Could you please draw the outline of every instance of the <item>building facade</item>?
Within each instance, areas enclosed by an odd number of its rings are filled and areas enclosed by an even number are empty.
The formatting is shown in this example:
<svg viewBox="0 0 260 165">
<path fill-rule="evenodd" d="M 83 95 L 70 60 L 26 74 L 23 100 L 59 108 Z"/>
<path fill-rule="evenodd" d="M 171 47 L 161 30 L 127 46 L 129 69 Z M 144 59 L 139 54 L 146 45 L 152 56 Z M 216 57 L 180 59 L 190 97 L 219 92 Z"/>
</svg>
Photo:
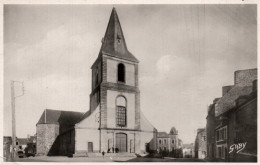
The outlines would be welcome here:
<svg viewBox="0 0 260 165">
<path fill-rule="evenodd" d="M 206 120 L 207 120 L 206 129 L 207 145 L 207 159 L 210 160 L 214 160 L 215 158 L 216 143 L 215 136 L 215 105 L 218 100 L 218 98 L 216 98 L 213 102 L 208 108 L 208 112 Z"/>
<path fill-rule="evenodd" d="M 49 123 L 48 127 L 44 126 L 45 131 L 53 130 L 53 135 L 42 140 L 46 142 L 50 139 L 57 141 L 56 149 L 54 153 L 61 155 L 63 154 L 84 155 L 92 153 L 103 152 L 144 153 L 148 150 L 156 150 L 156 130 L 149 122 L 141 111 L 140 108 L 140 93 L 138 81 L 138 69 L 139 61 L 128 51 L 125 39 L 123 33 L 116 10 L 113 8 L 104 38 L 102 40 L 102 45 L 98 57 L 91 67 L 92 71 L 92 88 L 90 96 L 90 107 L 89 111 L 81 115 L 78 121 L 71 119 L 71 123 L 69 127 L 63 127 L 66 129 L 60 130 L 61 126 L 59 122 L 52 126 Z M 55 142 L 46 144 L 48 146 L 52 146 Z M 37 128 L 41 125 L 37 124 Z M 43 133 L 41 131 L 37 134 Z"/>
<path fill-rule="evenodd" d="M 195 158 L 201 159 L 205 159 L 207 155 L 207 146 L 206 148 L 207 144 L 206 130 L 205 128 L 201 128 L 197 130 L 197 134 L 195 142 Z"/>
<path fill-rule="evenodd" d="M 224 86 L 222 89 L 222 97 L 215 102 L 209 108 L 207 119 L 207 134 L 211 136 L 207 138 L 210 141 L 207 144 L 207 148 L 209 152 L 208 158 L 213 159 L 220 161 L 233 162 L 257 162 L 257 69 L 250 69 L 246 70 L 235 71 L 234 78 L 235 82 L 234 85 L 228 86 Z M 215 143 L 214 145 L 213 138 L 213 131 L 215 135 Z M 213 112 L 216 115 L 213 118 Z"/>
<path fill-rule="evenodd" d="M 177 138 L 179 137 L 178 132 L 175 128 L 176 127 L 172 127 L 169 133 L 163 132 L 158 132 L 157 135 L 157 151 L 161 153 L 161 152 L 165 153 L 169 153 L 170 156 L 177 157 L 182 157 L 182 148 L 183 144 L 181 139 Z"/>
<path fill-rule="evenodd" d="M 183 158 L 195 158 L 195 152 L 194 143 L 189 143 L 191 144 L 183 144 Z"/>
</svg>

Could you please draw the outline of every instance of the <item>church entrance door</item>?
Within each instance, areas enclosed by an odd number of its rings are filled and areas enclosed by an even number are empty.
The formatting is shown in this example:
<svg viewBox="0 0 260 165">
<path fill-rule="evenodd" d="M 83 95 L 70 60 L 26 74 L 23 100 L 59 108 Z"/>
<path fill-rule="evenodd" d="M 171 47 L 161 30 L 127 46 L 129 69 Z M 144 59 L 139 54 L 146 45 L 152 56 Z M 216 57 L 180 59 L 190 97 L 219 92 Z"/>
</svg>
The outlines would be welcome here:
<svg viewBox="0 0 260 165">
<path fill-rule="evenodd" d="M 118 150 L 118 152 L 127 152 L 127 135 L 123 133 L 117 133 L 116 136 L 116 147 Z"/>
</svg>

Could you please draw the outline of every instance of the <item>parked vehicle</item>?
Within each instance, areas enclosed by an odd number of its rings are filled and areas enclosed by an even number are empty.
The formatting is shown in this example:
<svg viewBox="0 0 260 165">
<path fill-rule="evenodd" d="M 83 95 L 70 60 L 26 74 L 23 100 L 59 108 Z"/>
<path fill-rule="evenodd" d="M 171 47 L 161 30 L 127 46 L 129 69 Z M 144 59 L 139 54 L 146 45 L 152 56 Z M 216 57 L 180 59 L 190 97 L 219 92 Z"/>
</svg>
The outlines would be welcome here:
<svg viewBox="0 0 260 165">
<path fill-rule="evenodd" d="M 33 156 L 34 157 L 36 153 L 36 147 L 35 143 L 28 143 L 25 149 L 25 155 L 28 157 Z"/>
<path fill-rule="evenodd" d="M 20 150 L 16 152 L 18 153 L 17 154 L 19 158 L 23 158 L 27 156 L 25 155 L 24 151 Z"/>
</svg>

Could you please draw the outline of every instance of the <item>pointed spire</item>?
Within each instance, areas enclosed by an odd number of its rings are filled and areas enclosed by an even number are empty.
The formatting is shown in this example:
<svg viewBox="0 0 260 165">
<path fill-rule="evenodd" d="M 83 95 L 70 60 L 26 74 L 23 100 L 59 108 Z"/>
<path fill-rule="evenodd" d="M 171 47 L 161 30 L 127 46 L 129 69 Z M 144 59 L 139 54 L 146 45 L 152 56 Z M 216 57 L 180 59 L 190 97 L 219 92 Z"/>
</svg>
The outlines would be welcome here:
<svg viewBox="0 0 260 165">
<path fill-rule="evenodd" d="M 105 54 L 122 59 L 128 60 L 131 61 L 138 62 L 138 60 L 128 51 L 123 33 L 119 20 L 117 13 L 115 8 L 113 7 L 109 21 L 106 31 L 105 36 L 102 40 L 102 46 L 100 51 L 100 55 L 103 54 Z"/>
</svg>

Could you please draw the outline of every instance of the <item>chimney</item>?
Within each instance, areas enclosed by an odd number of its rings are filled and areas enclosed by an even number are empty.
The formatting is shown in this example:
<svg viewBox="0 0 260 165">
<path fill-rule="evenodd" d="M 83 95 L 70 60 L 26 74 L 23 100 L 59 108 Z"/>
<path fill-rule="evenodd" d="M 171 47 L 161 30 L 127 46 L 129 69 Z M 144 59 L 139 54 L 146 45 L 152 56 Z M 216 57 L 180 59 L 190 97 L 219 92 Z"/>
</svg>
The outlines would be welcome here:
<svg viewBox="0 0 260 165">
<path fill-rule="evenodd" d="M 252 81 L 256 79 L 257 79 L 257 69 L 248 69 L 246 70 L 241 70 L 235 71 L 234 76 L 235 81 L 235 85 L 240 86 L 250 86 L 252 85 Z"/>
</svg>

